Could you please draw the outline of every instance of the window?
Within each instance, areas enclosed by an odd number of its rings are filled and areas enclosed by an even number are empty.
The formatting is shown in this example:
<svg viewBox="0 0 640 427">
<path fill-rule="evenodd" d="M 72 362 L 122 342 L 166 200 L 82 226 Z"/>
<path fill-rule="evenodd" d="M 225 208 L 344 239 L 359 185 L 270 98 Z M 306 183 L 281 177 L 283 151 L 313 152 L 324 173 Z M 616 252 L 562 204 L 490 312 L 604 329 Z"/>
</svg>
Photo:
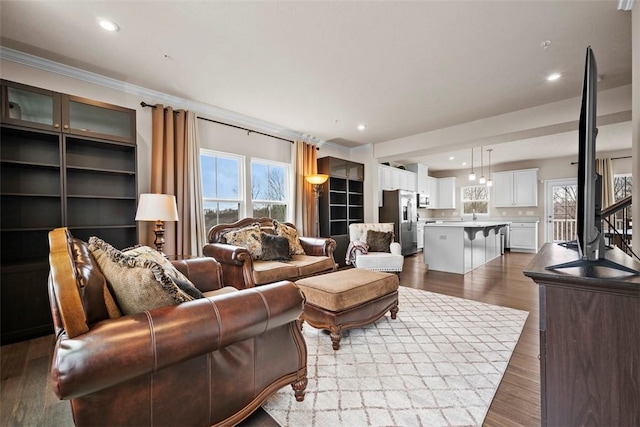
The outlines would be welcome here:
<svg viewBox="0 0 640 427">
<path fill-rule="evenodd" d="M 614 175 L 614 186 L 613 191 L 614 199 L 614 203 L 624 199 L 632 195 L 632 178 L 631 174 L 626 174 L 622 175 Z M 615 214 L 615 227 L 618 229 L 624 229 L 630 225 L 632 217 L 632 210 L 631 206 L 629 206 Z"/>
<path fill-rule="evenodd" d="M 244 160 L 243 156 L 238 156 L 206 150 L 201 150 L 200 158 L 201 162 L 203 199 L 206 231 L 216 224 L 236 222 L 240 219 L 241 204 L 243 200 L 243 168 Z"/>
<path fill-rule="evenodd" d="M 251 198 L 253 214 L 254 217 L 269 217 L 282 222 L 286 221 L 287 214 L 289 187 L 288 183 L 289 169 L 289 165 L 287 164 L 261 160 L 252 160 L 251 165 Z"/>
<path fill-rule="evenodd" d="M 489 211 L 489 188 L 483 185 L 478 185 L 476 186 L 463 186 L 461 189 L 461 193 L 463 209 L 463 214 L 471 215 L 474 213 L 480 215 L 488 215 Z"/>
<path fill-rule="evenodd" d="M 623 175 L 618 175 L 614 176 L 614 202 L 617 202 L 629 196 L 631 196 L 632 192 L 632 178 L 631 174 L 627 174 Z"/>
</svg>

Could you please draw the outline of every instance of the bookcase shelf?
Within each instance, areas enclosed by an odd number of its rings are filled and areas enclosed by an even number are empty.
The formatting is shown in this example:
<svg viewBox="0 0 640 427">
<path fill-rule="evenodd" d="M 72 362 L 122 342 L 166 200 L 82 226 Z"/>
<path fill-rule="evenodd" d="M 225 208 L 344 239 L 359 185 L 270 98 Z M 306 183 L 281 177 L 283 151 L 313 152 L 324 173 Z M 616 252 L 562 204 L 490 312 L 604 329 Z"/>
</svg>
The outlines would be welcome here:
<svg viewBox="0 0 640 427">
<path fill-rule="evenodd" d="M 137 224 L 135 220 L 137 193 L 137 163 L 135 139 L 135 110 L 84 99 L 2 80 L 2 108 L 0 136 L 0 207 L 0 287 L 2 344 L 18 341 L 53 332 L 47 291 L 48 263 L 48 233 L 54 228 L 64 226 L 71 228 L 74 236 L 84 240 L 96 235 L 117 247 L 128 247 L 137 243 Z M 59 124 L 62 117 L 68 119 L 70 125 L 65 129 Z M 21 116 L 16 116 L 16 104 L 21 104 Z"/>
<path fill-rule="evenodd" d="M 336 262 L 341 266 L 345 265 L 346 250 L 349 242 L 348 233 L 349 224 L 360 222 L 364 222 L 364 165 L 362 164 L 332 157 L 324 157 L 317 160 L 318 172 L 328 174 L 329 178 L 323 186 L 323 192 L 319 200 L 320 220 L 320 235 L 336 239 L 337 246 L 334 254 Z"/>
</svg>

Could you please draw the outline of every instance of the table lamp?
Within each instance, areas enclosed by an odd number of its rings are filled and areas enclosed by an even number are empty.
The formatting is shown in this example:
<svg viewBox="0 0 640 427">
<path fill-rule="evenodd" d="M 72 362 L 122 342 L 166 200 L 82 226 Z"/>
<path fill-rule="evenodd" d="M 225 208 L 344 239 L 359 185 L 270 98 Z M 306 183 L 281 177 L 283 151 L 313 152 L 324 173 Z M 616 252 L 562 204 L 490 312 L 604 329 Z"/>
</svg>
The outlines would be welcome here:
<svg viewBox="0 0 640 427">
<path fill-rule="evenodd" d="M 156 225 L 155 231 L 155 242 L 156 250 L 166 257 L 163 251 L 165 242 L 164 235 L 164 221 L 179 221 L 177 209 L 175 195 L 144 193 L 140 196 L 135 219 L 137 221 L 155 221 Z"/>
</svg>

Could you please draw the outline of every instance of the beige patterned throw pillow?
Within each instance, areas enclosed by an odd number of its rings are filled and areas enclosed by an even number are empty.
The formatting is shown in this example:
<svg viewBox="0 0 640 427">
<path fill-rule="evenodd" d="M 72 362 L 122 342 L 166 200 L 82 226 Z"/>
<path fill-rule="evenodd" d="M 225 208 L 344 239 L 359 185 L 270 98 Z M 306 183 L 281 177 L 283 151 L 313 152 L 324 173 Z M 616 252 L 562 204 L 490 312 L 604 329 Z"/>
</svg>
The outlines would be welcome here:
<svg viewBox="0 0 640 427">
<path fill-rule="evenodd" d="M 303 248 L 299 239 L 298 234 L 296 229 L 279 222 L 273 219 L 273 222 L 277 235 L 283 237 L 287 238 L 289 242 L 290 255 L 305 255 L 305 252 Z"/>
<path fill-rule="evenodd" d="M 154 261 L 161 265 L 165 272 L 180 289 L 189 295 L 197 299 L 200 298 L 205 298 L 201 291 L 166 258 L 156 250 L 148 246 L 136 246 L 132 248 L 124 250 L 123 254 L 140 259 Z"/>
<path fill-rule="evenodd" d="M 89 242 L 89 249 L 99 266 L 123 314 L 127 315 L 146 311 L 159 307 L 178 304 L 196 299 L 181 290 L 164 270 L 161 265 L 154 261 L 147 259 L 138 258 L 126 255 L 109 244 L 96 237 L 90 237 Z"/>
<path fill-rule="evenodd" d="M 228 244 L 243 247 L 247 249 L 251 255 L 253 259 L 259 259 L 262 254 L 262 243 L 260 227 L 258 223 L 255 223 L 245 227 L 227 232 L 224 236 Z"/>
</svg>

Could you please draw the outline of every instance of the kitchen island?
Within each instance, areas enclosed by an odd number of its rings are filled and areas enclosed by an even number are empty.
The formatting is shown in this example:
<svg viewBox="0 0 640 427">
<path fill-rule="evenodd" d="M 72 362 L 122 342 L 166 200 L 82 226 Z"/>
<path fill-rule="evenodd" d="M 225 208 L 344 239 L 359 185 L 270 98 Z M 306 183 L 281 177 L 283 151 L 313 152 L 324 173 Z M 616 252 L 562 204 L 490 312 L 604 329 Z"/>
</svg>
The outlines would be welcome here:
<svg viewBox="0 0 640 427">
<path fill-rule="evenodd" d="M 508 225 L 509 221 L 461 221 L 457 222 L 446 222 L 425 224 L 424 231 L 424 240 L 423 257 L 430 270 L 464 274 L 501 255 L 500 229 Z"/>
</svg>

